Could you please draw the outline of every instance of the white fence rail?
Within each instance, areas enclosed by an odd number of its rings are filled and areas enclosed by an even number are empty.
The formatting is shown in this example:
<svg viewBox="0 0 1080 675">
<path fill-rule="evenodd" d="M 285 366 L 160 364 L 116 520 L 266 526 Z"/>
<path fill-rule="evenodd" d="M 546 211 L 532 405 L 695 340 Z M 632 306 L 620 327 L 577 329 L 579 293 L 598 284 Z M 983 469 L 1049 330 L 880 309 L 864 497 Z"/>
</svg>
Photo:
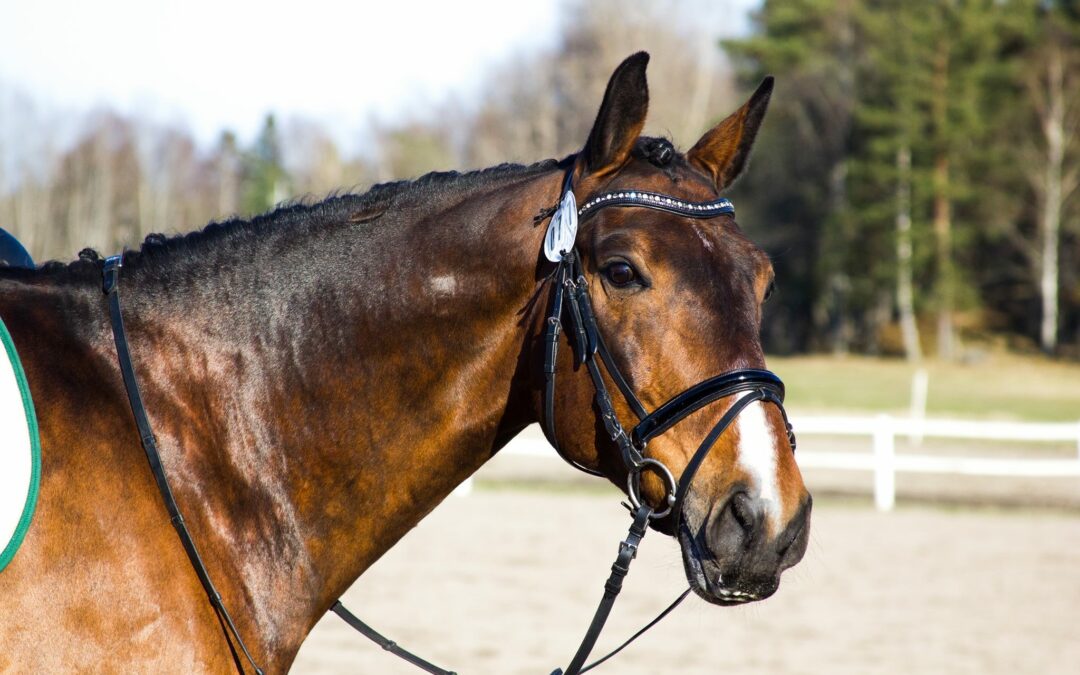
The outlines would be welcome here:
<svg viewBox="0 0 1080 675">
<path fill-rule="evenodd" d="M 896 498 L 895 477 L 900 472 L 987 476 L 1040 477 L 1080 477 L 1080 421 L 1069 423 L 1033 423 L 907 418 L 878 415 L 874 416 L 796 416 L 792 421 L 799 437 L 817 435 L 834 436 L 867 436 L 872 440 L 870 453 L 848 452 L 798 451 L 798 464 L 806 468 L 872 471 L 875 507 L 883 512 L 894 508 Z M 1064 459 L 1042 458 L 991 458 L 929 454 L 896 453 L 896 439 L 899 435 L 920 442 L 924 438 L 939 438 L 1037 443 L 1046 442 L 1076 443 L 1076 457 Z M 525 436 L 517 438 L 503 450 L 503 454 L 558 457 L 541 437 Z M 458 494 L 467 494 L 471 489 L 471 480 L 459 487 Z"/>
<path fill-rule="evenodd" d="M 800 467 L 873 471 L 875 506 L 882 511 L 889 511 L 895 506 L 895 475 L 899 472 L 991 476 L 1054 477 L 1080 477 L 1080 423 L 1022 423 L 958 420 L 897 418 L 887 415 L 863 417 L 800 417 L 793 421 L 798 435 L 869 436 L 872 440 L 872 452 L 868 454 L 853 452 L 800 452 L 798 458 Z M 906 436 L 912 439 L 933 438 L 1029 442 L 1071 442 L 1077 445 L 1077 456 L 1066 459 L 1032 458 L 990 458 L 920 454 L 896 454 L 896 436 Z"/>
</svg>

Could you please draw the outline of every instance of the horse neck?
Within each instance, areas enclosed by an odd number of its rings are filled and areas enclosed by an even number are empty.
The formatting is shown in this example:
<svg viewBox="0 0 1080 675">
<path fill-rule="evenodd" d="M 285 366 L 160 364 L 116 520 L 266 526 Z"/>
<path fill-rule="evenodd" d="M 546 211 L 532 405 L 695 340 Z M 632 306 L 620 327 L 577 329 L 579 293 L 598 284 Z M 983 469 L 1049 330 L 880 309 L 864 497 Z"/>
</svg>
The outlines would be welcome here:
<svg viewBox="0 0 1080 675">
<path fill-rule="evenodd" d="M 183 274 L 134 272 L 125 308 L 147 404 L 161 442 L 165 465 L 201 547 L 211 549 L 240 587 L 233 597 L 247 599 L 249 614 L 280 659 L 296 647 L 320 615 L 362 572 L 531 419 L 519 372 L 534 324 L 537 258 L 543 231 L 531 222 L 538 209 L 556 200 L 559 181 L 554 172 L 449 200 L 435 210 L 407 204 L 381 216 L 377 234 L 358 231 L 371 226 L 325 223 L 301 236 L 266 235 L 246 263 L 215 268 L 215 260 L 193 260 Z"/>
</svg>

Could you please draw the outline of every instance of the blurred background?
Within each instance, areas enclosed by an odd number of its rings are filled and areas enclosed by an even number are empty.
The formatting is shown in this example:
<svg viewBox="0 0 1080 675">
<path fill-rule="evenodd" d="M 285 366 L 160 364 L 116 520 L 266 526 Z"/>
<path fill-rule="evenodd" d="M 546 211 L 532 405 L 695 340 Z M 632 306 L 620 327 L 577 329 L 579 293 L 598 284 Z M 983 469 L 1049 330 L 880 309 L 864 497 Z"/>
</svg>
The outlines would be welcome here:
<svg viewBox="0 0 1080 675">
<path fill-rule="evenodd" d="M 455 9 L 418 2 L 357 4 L 346 11 L 324 0 L 305 3 L 302 12 L 286 3 L 141 3 L 113 0 L 92 4 L 3 0 L 0 27 L 0 224 L 24 241 L 35 259 L 71 259 L 85 245 L 108 251 L 135 245 L 149 232 L 183 232 L 227 216 L 260 213 L 282 200 L 444 170 L 565 156 L 581 147 L 613 66 L 638 48 L 652 52 L 650 129 L 687 146 L 744 98 L 765 73 L 778 77 L 776 95 L 754 153 L 754 168 L 732 192 L 743 224 L 775 258 L 780 283 L 764 331 L 773 353 L 818 352 L 967 359 L 1002 350 L 1080 357 L 1080 201 L 1077 197 L 1080 105 L 1080 10 L 1075 2 L 860 2 L 841 0 L 634 2 L 551 0 L 510 8 L 491 0 L 460 3 Z"/>
<path fill-rule="evenodd" d="M 743 100 L 766 73 L 777 76 L 776 90 L 747 175 L 730 191 L 742 226 L 773 258 L 779 282 L 762 327 L 771 367 L 785 379 L 800 443 L 799 460 L 816 499 L 814 544 L 773 600 L 736 610 L 686 606 L 609 668 L 614 672 L 1076 672 L 1080 647 L 1072 628 L 1080 617 L 1080 14 L 1080 3 L 1048 0 L 760 0 L 461 2 L 180 2 L 0 0 L 0 226 L 19 237 L 37 260 L 70 260 L 86 245 L 108 253 L 135 246 L 150 232 L 179 233 L 219 219 L 262 213 L 281 201 L 446 170 L 566 156 L 583 145 L 611 70 L 634 50 L 650 51 L 650 133 L 669 136 L 684 149 Z M 624 524 L 614 489 L 581 479 L 556 461 L 536 434 L 528 432 L 465 488 L 469 496 L 447 501 L 349 592 L 373 624 L 462 672 L 545 672 L 573 650 Z M 674 546 L 656 536 L 636 569 L 611 641 L 643 622 L 680 588 L 681 568 Z M 302 653 L 296 672 L 412 672 L 343 628 L 324 621 Z"/>
</svg>

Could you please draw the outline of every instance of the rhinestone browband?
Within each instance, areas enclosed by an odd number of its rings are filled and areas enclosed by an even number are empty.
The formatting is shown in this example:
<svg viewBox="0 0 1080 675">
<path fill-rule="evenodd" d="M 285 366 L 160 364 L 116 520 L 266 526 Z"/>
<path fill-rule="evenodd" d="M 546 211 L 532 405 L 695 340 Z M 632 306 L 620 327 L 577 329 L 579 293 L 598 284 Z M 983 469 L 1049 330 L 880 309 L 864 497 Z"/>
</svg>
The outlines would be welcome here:
<svg viewBox="0 0 1080 675">
<path fill-rule="evenodd" d="M 723 198 L 709 202 L 696 203 L 684 201 L 661 194 L 641 191 L 622 191 L 602 194 L 591 199 L 578 209 L 578 220 L 583 220 L 599 209 L 610 206 L 629 206 L 650 208 L 693 218 L 709 218 L 726 214 L 734 214 L 733 204 L 727 199 Z"/>
</svg>

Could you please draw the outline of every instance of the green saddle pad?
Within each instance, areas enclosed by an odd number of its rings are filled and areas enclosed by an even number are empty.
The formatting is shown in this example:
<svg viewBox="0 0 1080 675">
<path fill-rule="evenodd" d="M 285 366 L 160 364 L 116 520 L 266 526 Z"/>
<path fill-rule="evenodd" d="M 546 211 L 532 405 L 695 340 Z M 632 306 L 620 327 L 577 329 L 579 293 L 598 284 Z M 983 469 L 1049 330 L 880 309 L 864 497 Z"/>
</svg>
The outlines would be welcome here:
<svg viewBox="0 0 1080 675">
<path fill-rule="evenodd" d="M 0 573 L 11 561 L 23 540 L 32 520 L 38 493 L 40 473 L 40 444 L 38 427 L 34 408 L 26 378 L 11 337 L 5 325 L 0 319 L 0 339 L 4 348 L 0 356 Z"/>
</svg>

